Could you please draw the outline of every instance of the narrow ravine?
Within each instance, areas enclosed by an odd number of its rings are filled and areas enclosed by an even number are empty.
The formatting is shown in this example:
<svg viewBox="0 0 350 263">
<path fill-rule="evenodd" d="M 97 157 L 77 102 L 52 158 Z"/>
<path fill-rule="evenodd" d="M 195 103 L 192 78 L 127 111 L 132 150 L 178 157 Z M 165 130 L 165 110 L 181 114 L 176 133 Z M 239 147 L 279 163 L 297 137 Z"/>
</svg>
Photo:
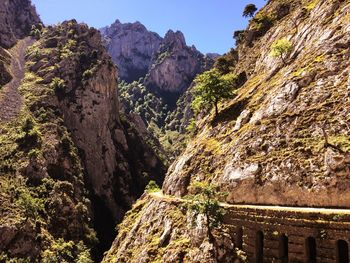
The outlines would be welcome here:
<svg viewBox="0 0 350 263">
<path fill-rule="evenodd" d="M 19 113 L 23 103 L 21 95 L 19 93 L 18 89 L 21 84 L 24 77 L 25 71 L 25 55 L 27 48 L 35 41 L 30 37 L 28 37 L 22 40 L 21 40 L 9 51 L 12 57 L 11 61 L 10 70 L 13 79 L 0 90 L 0 122 L 7 122 L 15 118 Z"/>
</svg>

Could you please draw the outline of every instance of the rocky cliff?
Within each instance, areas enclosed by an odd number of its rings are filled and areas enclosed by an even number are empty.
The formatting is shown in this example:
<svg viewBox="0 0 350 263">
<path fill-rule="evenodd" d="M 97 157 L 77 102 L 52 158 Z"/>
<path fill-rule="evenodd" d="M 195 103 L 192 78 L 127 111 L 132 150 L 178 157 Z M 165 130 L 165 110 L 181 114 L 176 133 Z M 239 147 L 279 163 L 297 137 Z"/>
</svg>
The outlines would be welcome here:
<svg viewBox="0 0 350 263">
<path fill-rule="evenodd" d="M 120 74 L 120 78 L 128 83 L 136 81 L 145 86 L 147 90 L 162 100 L 162 107 L 168 106 L 164 113 L 175 108 L 177 99 L 187 90 L 195 76 L 212 66 L 216 55 L 212 54 L 205 56 L 194 47 L 187 46 L 184 35 L 180 31 L 175 32 L 171 30 L 167 32 L 164 38 L 159 37 L 156 33 L 148 31 L 140 22 L 122 24 L 118 20 L 110 26 L 100 30 L 104 37 L 107 49 L 113 60 L 119 68 Z M 124 108 L 133 108 L 133 105 L 127 104 Z M 149 119 L 143 118 L 146 123 L 149 123 Z M 133 104 L 137 102 L 133 100 Z M 162 122 L 165 122 L 163 117 Z"/>
<path fill-rule="evenodd" d="M 163 192 L 168 195 L 183 197 L 192 193 L 189 186 L 197 182 L 208 183 L 217 187 L 219 191 L 228 192 L 226 201 L 232 203 L 267 204 L 297 206 L 338 207 L 349 207 L 350 201 L 349 185 L 350 179 L 349 75 L 350 33 L 349 23 L 350 5 L 347 1 L 329 0 L 322 1 L 290 0 L 281 2 L 272 0 L 252 19 L 247 29 L 240 34 L 238 50 L 238 60 L 230 71 L 239 76 L 246 76 L 247 81 L 237 90 L 235 98 L 220 105 L 220 114 L 216 117 L 210 115 L 197 121 L 197 132 L 185 151 L 170 167 L 163 186 Z M 225 240 L 225 235 L 216 235 L 214 243 L 200 233 L 206 232 L 204 224 L 198 223 L 196 228 L 190 225 L 191 214 L 165 198 L 158 199 L 146 194 L 128 215 L 121 226 L 127 226 L 130 231 L 120 232 L 104 262 L 233 262 L 228 253 L 242 259 L 245 255 L 232 247 L 232 240 Z M 282 58 L 274 58 L 271 54 L 273 44 L 282 39 L 292 47 Z M 149 211 L 157 211 L 156 215 Z"/>
<path fill-rule="evenodd" d="M 100 30 L 104 37 L 106 42 L 106 46 L 109 53 L 119 70 L 119 78 L 128 82 L 136 81 L 145 76 L 151 66 L 152 59 L 157 51 L 161 42 L 161 37 L 156 33 L 148 31 L 145 26 L 138 22 L 122 24 L 118 19 L 111 26 L 103 28 Z"/>
<path fill-rule="evenodd" d="M 14 45 L 17 41 L 17 40 L 29 35 L 32 25 L 40 24 L 40 20 L 34 8 L 31 4 L 30 0 L 25 1 L 19 0 L 4 0 L 0 2 L 1 17 L 0 15 L 0 36 L 1 34 L 0 42 L 0 46 L 3 47 L 8 48 Z"/>
<path fill-rule="evenodd" d="M 1 113 L 6 113 L 7 117 L 1 116 L 0 123 L 1 220 L 0 225 L 0 261 L 27 259 L 31 261 L 51 259 L 60 262 L 75 262 L 79 260 L 88 260 L 92 256 L 98 259 L 102 252 L 108 248 L 115 234 L 115 225 L 141 194 L 151 178 L 161 184 L 165 171 L 165 166 L 156 149 L 157 142 L 150 135 L 136 116 L 126 116 L 119 113 L 116 69 L 105 49 L 98 31 L 75 21 L 68 21 L 53 27 L 44 28 L 36 39 L 26 38 L 11 49 L 6 58 L 13 64 L 14 80 L 1 91 L 0 102 Z M 8 114 L 4 111 L 6 104 L 17 110 Z"/>
<path fill-rule="evenodd" d="M 166 34 L 155 57 L 154 57 L 152 65 L 149 72 L 146 76 L 144 82 L 146 87 L 162 97 L 171 109 L 175 107 L 177 99 L 187 90 L 196 75 L 208 69 L 212 66 L 213 62 L 212 58 L 206 57 L 193 46 L 191 47 L 187 46 L 184 36 L 180 31 L 175 32 L 170 29 Z"/>
<path fill-rule="evenodd" d="M 12 47 L 16 43 L 18 39 L 21 39 L 28 35 L 31 29 L 32 25 L 40 24 L 40 19 L 36 13 L 35 8 L 31 5 L 30 1 L 13 1 L 5 0 L 0 2 L 0 10 L 1 14 L 0 19 L 0 87 L 9 82 L 12 78 L 8 68 L 10 64 L 10 57 L 6 49 Z"/>
</svg>

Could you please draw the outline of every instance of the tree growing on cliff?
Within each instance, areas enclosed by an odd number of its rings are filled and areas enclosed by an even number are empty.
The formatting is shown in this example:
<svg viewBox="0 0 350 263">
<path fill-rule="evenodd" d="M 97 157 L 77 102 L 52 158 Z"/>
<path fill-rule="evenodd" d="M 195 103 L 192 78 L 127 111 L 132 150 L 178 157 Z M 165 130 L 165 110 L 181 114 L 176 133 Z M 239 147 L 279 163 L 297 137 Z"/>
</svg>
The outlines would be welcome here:
<svg viewBox="0 0 350 263">
<path fill-rule="evenodd" d="M 193 220 L 193 224 L 198 215 L 203 215 L 205 218 L 206 225 L 208 232 L 208 238 L 211 243 L 215 242 L 214 241 L 213 230 L 218 227 L 223 223 L 223 219 L 225 211 L 220 205 L 218 199 L 226 194 L 219 192 L 215 191 L 215 187 L 205 183 L 195 183 L 189 189 L 197 194 L 188 196 L 189 203 L 188 204 L 188 209 L 192 212 L 194 221 Z"/>
<path fill-rule="evenodd" d="M 255 13 L 258 9 L 257 8 L 254 4 L 249 4 L 245 6 L 243 13 L 243 17 L 253 17 Z"/>
<path fill-rule="evenodd" d="M 221 74 L 228 74 L 233 71 L 236 64 L 238 60 L 238 54 L 237 50 L 233 49 L 230 50 L 230 51 L 223 55 L 218 58 L 215 62 L 214 66 L 220 73 Z"/>
<path fill-rule="evenodd" d="M 274 42 L 273 43 L 271 47 L 271 51 L 270 55 L 275 58 L 280 58 L 284 65 L 285 64 L 286 64 L 285 56 L 291 51 L 292 47 L 292 45 L 290 41 L 284 38 L 284 39 L 277 40 Z"/>
<path fill-rule="evenodd" d="M 219 102 L 225 99 L 229 99 L 234 97 L 234 89 L 233 87 L 236 81 L 237 77 L 232 74 L 221 75 L 219 71 L 215 68 L 205 72 L 196 77 L 195 82 L 196 85 L 194 89 L 194 100 L 192 104 L 192 107 L 197 113 L 208 105 L 211 107 L 215 107 L 215 116 L 219 115 L 218 114 L 218 106 Z"/>
</svg>

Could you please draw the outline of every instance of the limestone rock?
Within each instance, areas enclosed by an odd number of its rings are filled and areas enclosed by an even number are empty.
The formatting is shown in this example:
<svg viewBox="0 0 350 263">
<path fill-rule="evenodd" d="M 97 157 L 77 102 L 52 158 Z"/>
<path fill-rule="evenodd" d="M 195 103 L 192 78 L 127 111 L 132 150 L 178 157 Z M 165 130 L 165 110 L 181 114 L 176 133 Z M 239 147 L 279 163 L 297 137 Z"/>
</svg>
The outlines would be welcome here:
<svg viewBox="0 0 350 263">
<path fill-rule="evenodd" d="M 183 94 L 188 88 L 197 74 L 201 73 L 212 65 L 213 61 L 208 57 L 206 57 L 197 50 L 194 46 L 188 47 L 186 44 L 184 36 L 180 31 L 175 32 L 170 29 L 166 34 L 160 45 L 160 47 L 152 61 L 152 65 L 148 74 L 146 75 L 144 83 L 150 89 L 161 96 L 170 107 L 173 108 L 174 104 L 181 94 Z"/>
<path fill-rule="evenodd" d="M 8 48 L 12 46 L 16 43 L 18 39 L 21 39 L 30 34 L 31 26 L 40 23 L 40 19 L 37 14 L 34 7 L 31 4 L 30 0 L 4 0 L 0 2 L 1 17 L 0 15 L 0 46 L 3 47 Z"/>
<path fill-rule="evenodd" d="M 159 47 L 162 38 L 157 34 L 149 31 L 139 22 L 122 24 L 118 19 L 111 26 L 100 29 L 106 41 L 107 50 L 118 67 L 119 71 L 119 76 L 120 78 L 129 82 L 136 80 L 146 75 L 151 65 L 152 60 Z"/>
</svg>

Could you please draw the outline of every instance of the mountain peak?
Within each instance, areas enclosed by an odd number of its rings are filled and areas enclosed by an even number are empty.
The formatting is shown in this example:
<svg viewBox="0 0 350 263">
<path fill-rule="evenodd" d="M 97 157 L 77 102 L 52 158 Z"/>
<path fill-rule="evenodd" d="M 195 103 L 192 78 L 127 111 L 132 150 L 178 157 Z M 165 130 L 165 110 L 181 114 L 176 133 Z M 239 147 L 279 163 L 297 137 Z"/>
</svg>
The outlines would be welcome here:
<svg viewBox="0 0 350 263">
<path fill-rule="evenodd" d="M 179 45 L 180 46 L 186 46 L 186 41 L 184 35 L 181 31 L 177 31 L 175 32 L 172 30 L 168 30 L 164 38 L 164 43 L 168 44 L 175 43 Z"/>
</svg>

